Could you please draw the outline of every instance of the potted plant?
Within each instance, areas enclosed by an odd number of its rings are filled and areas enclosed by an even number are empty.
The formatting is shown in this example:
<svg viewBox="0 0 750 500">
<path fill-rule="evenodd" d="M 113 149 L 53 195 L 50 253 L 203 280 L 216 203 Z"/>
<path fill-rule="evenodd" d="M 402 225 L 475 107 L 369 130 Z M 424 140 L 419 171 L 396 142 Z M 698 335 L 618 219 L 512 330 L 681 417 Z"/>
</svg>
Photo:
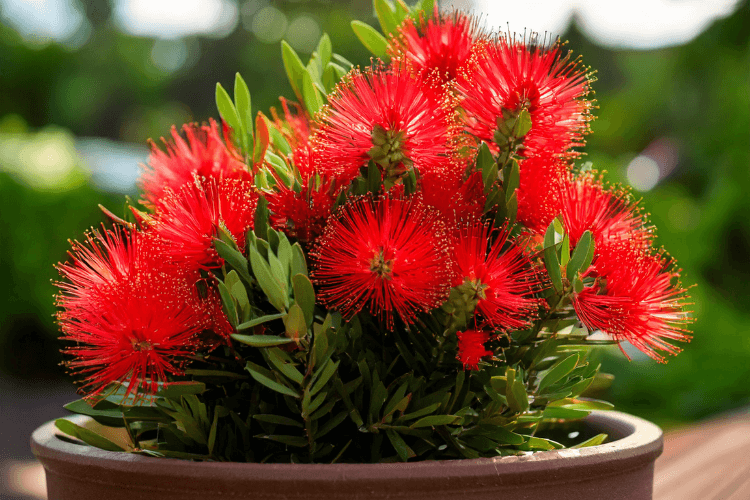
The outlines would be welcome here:
<svg viewBox="0 0 750 500">
<path fill-rule="evenodd" d="M 215 97 L 222 121 L 183 126 L 184 138 L 175 128 L 164 150 L 155 144 L 141 177 L 142 199 L 123 218 L 110 213 L 114 227 L 91 231 L 83 243 L 73 242 L 69 261 L 59 265 L 58 316 L 68 368 L 80 381 L 84 398 L 65 407 L 86 418 L 57 420 L 34 433 L 31 446 L 46 468 L 51 498 L 137 497 L 182 498 L 453 498 L 471 493 L 477 499 L 512 493 L 515 498 L 601 498 L 604 487 L 611 498 L 650 498 L 654 460 L 661 450 L 661 432 L 650 423 L 608 410 L 611 404 L 588 397 L 608 383 L 596 362 L 597 346 L 627 341 L 659 362 L 680 350 L 671 342 L 688 340 L 687 296 L 671 259 L 653 245 L 653 227 L 625 189 L 607 185 L 589 164 L 576 163 L 591 117 L 591 72 L 556 43 L 544 43 L 535 35 L 489 34 L 464 12 L 441 12 L 428 0 L 410 8 L 401 2 L 373 1 L 384 35 L 362 22 L 351 23 L 356 34 L 378 59 L 362 70 L 335 54 L 325 34 L 306 65 L 289 45 L 282 43 L 283 62 L 298 103 L 281 100 L 281 110 L 253 116 L 248 88 L 238 73 L 232 99 L 219 83 Z"/>
</svg>

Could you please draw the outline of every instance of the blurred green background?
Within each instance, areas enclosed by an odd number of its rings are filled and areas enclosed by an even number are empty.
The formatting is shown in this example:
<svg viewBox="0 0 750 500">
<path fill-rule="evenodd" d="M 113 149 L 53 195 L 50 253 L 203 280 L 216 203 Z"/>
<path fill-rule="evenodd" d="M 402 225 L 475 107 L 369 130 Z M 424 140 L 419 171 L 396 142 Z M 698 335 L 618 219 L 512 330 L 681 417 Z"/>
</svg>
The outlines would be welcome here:
<svg viewBox="0 0 750 500">
<path fill-rule="evenodd" d="M 356 63 L 365 64 L 370 57 L 353 36 L 348 22 L 354 17 L 375 24 L 370 0 L 341 1 L 197 0 L 171 3 L 173 10 L 163 12 L 164 25 L 150 32 L 133 12 L 149 8 L 148 2 L 107 0 L 40 2 L 1 0 L 0 27 L 0 282 L 5 287 L 0 304 L 0 374 L 5 380 L 27 384 L 63 379 L 53 319 L 54 263 L 66 259 L 67 238 L 80 239 L 85 229 L 104 220 L 96 204 L 121 212 L 125 195 L 136 196 L 137 165 L 147 159 L 146 139 L 168 135 L 171 126 L 216 116 L 213 98 L 216 81 L 231 89 L 234 72 L 239 71 L 250 85 L 254 109 L 267 110 L 282 95 L 291 96 L 281 61 L 279 41 L 283 35 L 300 53 L 310 54 L 322 31 L 330 34 L 335 50 Z M 597 71 L 596 94 L 598 109 L 584 159 L 609 172 L 608 179 L 632 184 L 658 230 L 658 240 L 681 265 L 685 284 L 696 284 L 691 290 L 695 313 L 694 338 L 681 355 L 660 366 L 631 349 L 630 363 L 616 349 L 605 356 L 605 370 L 617 375 L 608 397 L 621 409 L 669 426 L 748 405 L 750 396 L 750 219 L 750 10 L 747 0 L 732 4 L 725 14 L 697 29 L 687 40 L 655 44 L 661 48 L 611 48 L 629 43 L 590 35 L 585 19 L 575 15 L 562 38 Z M 32 5 L 63 5 L 62 15 L 52 9 L 48 22 L 35 25 L 22 19 Z M 179 10 L 205 8 L 214 25 L 186 20 Z M 501 11 L 486 18 L 497 26 L 506 26 Z M 58 28 L 60 15 L 73 19 L 73 28 Z M 458 7 L 473 8 L 469 0 L 456 3 Z"/>
</svg>

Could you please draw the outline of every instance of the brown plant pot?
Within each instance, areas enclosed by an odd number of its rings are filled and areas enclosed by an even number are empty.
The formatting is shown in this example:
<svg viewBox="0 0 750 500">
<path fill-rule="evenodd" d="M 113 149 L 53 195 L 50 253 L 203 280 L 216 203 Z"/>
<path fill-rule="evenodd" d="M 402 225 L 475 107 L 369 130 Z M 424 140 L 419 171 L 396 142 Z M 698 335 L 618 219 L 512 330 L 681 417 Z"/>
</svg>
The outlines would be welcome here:
<svg viewBox="0 0 750 500">
<path fill-rule="evenodd" d="M 594 431 L 609 434 L 611 442 L 590 448 L 560 450 L 500 458 L 388 464 L 274 464 L 198 462 L 156 458 L 126 453 L 109 452 L 59 440 L 53 422 L 36 429 L 31 438 L 32 451 L 43 464 L 46 474 L 49 500 L 133 500 L 137 499 L 192 500 L 232 499 L 277 500 L 369 499 L 450 500 L 466 499 L 561 500 L 617 499 L 644 500 L 652 498 L 654 463 L 663 449 L 662 432 L 657 426 L 642 419 L 618 412 L 593 412 L 585 422 Z"/>
</svg>

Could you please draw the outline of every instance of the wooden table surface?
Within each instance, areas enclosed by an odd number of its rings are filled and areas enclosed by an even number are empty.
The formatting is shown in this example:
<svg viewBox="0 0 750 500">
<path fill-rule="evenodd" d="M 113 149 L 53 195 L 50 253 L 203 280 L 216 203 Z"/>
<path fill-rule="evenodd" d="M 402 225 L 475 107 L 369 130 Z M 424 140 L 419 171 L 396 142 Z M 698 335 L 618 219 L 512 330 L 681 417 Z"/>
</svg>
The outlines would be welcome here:
<svg viewBox="0 0 750 500">
<path fill-rule="evenodd" d="M 654 493 L 654 500 L 750 500 L 750 413 L 742 412 L 710 420 L 666 433 L 664 453 L 656 462 Z"/>
<path fill-rule="evenodd" d="M 664 454 L 656 461 L 654 500 L 750 500 L 750 413 L 744 412 L 724 416 L 668 432 L 665 436 Z M 3 462 L 0 472 L 0 498 L 44 499 L 44 474 L 40 464 L 30 461 L 14 463 Z"/>
</svg>

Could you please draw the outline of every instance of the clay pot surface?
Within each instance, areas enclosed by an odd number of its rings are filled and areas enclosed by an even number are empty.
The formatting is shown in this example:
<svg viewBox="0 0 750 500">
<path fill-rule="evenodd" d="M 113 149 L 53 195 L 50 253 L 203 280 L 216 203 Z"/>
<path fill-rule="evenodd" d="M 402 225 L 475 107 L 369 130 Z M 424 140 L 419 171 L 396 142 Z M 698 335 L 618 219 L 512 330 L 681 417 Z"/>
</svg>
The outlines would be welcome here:
<svg viewBox="0 0 750 500">
<path fill-rule="evenodd" d="M 611 442 L 594 447 L 540 452 L 523 456 L 390 464 L 272 464 L 199 462 L 155 458 L 127 453 L 114 453 L 63 441 L 55 437 L 59 432 L 51 421 L 37 429 L 31 437 L 32 450 L 45 468 L 49 500 L 129 500 L 144 499 L 183 500 L 246 499 L 251 500 L 393 499 L 426 500 L 490 499 L 537 500 L 619 500 L 644 500 L 652 498 L 654 463 L 663 450 L 662 433 L 657 426 L 640 418 L 617 412 L 593 412 L 585 421 L 592 430 L 609 434 Z"/>
</svg>

